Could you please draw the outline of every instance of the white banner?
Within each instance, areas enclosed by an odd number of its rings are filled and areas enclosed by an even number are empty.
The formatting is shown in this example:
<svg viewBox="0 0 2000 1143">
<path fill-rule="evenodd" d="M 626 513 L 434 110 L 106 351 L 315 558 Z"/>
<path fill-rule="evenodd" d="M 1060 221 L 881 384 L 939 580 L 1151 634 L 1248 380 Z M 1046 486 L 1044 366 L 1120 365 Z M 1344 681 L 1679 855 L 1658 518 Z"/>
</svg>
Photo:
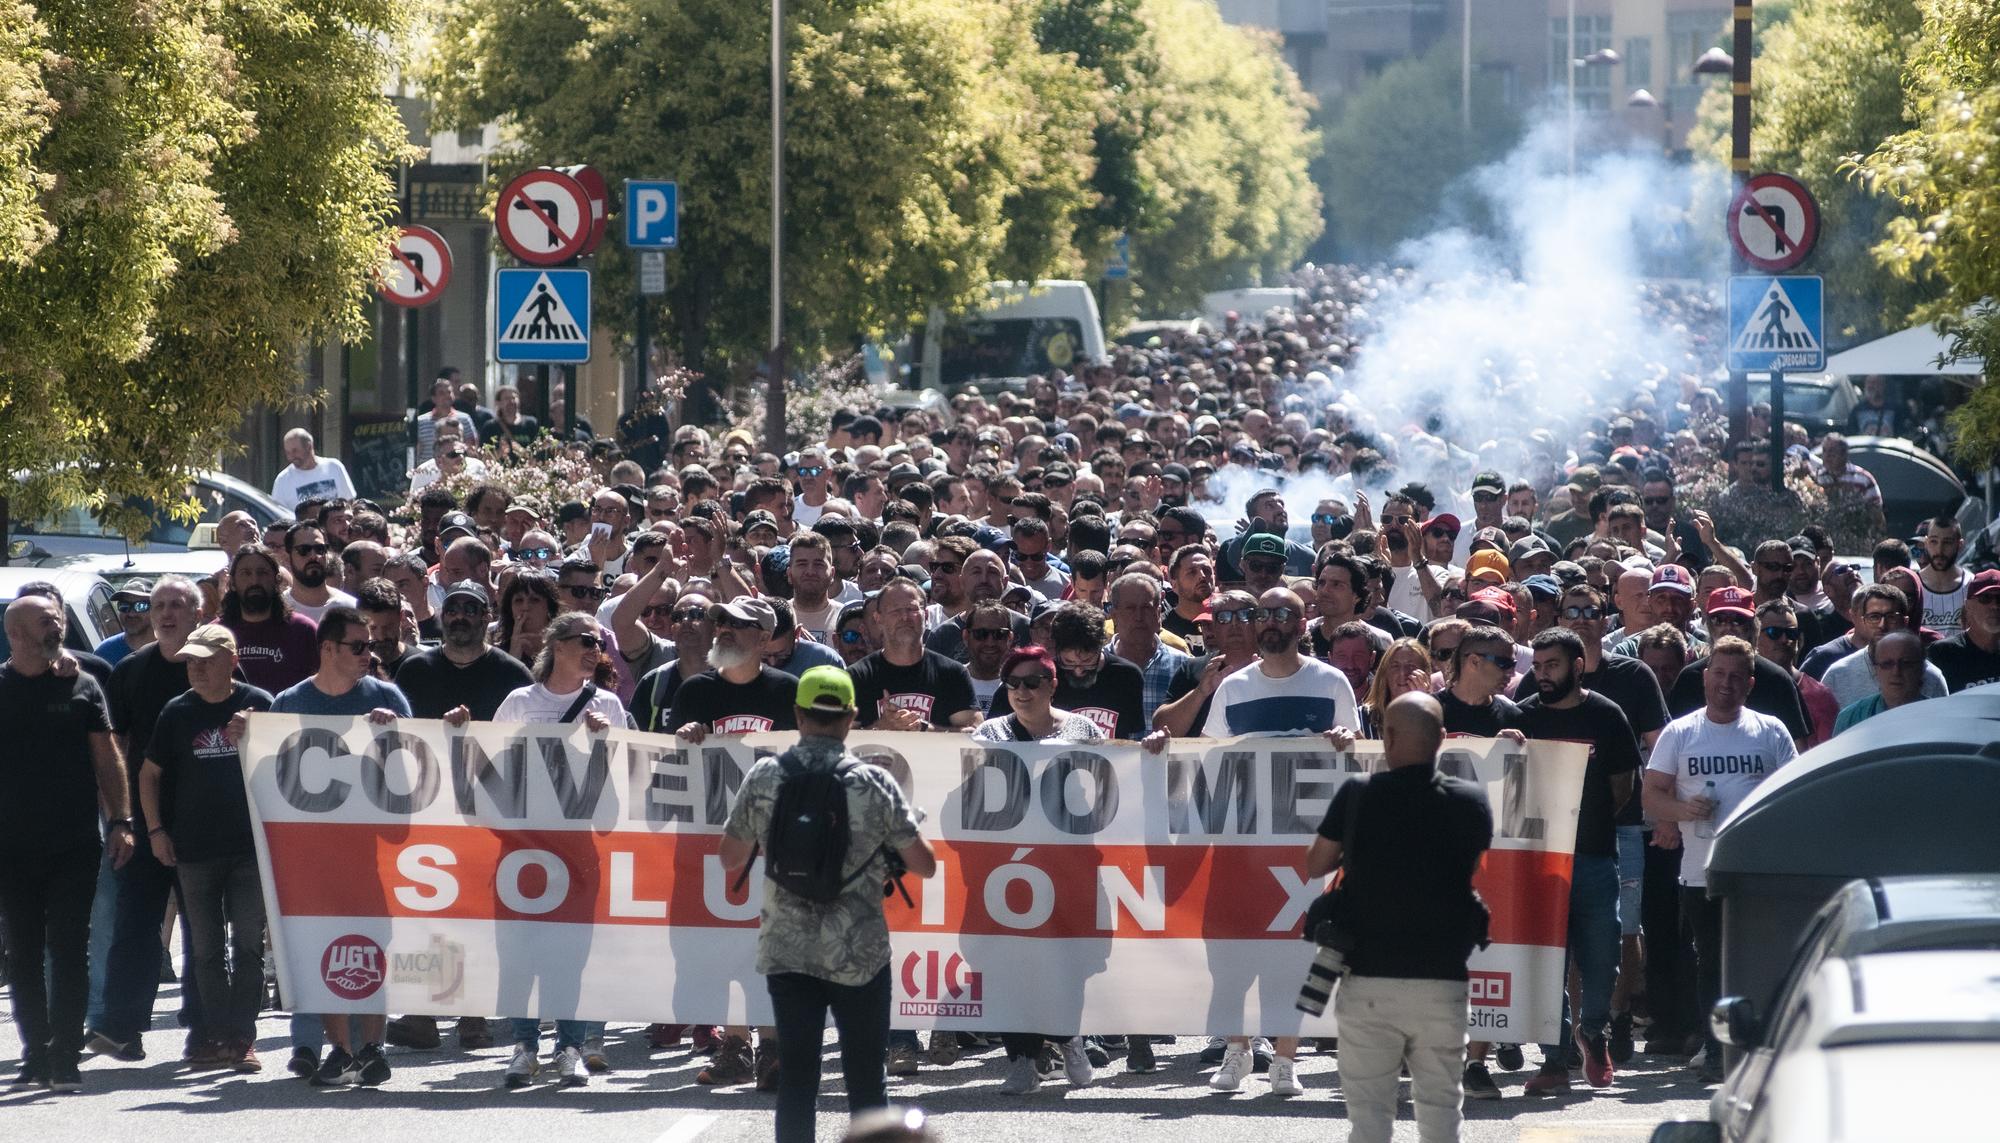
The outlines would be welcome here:
<svg viewBox="0 0 2000 1143">
<path fill-rule="evenodd" d="M 698 747 L 660 735 L 556 725 L 396 723 L 254 714 L 242 753 L 284 996 L 297 1010 L 768 1024 L 769 999 L 754 966 L 763 880 L 755 871 L 741 894 L 716 857 L 723 823 L 740 779 L 759 753 L 789 747 L 790 733 L 713 738 Z M 1307 1019 L 1293 1007 L 1313 949 L 1298 937 L 1302 914 L 1321 886 L 1303 875 L 1305 851 L 1338 785 L 1380 763 L 1375 742 L 1342 756 L 1314 737 L 1178 741 L 1161 757 L 1124 743 L 1091 747 L 981 746 L 960 735 L 855 732 L 849 748 L 890 770 L 920 813 L 942 868 L 932 879 L 906 879 L 915 907 L 889 898 L 895 1025 L 1005 1031 L 1335 1035 L 1331 1016 Z M 1497 833 L 1477 883 L 1493 912 L 1493 946 L 1473 956 L 1471 1028 L 1475 1038 L 1538 1043 L 1556 1039 L 1570 865 L 1586 751 L 1581 745 L 1451 739 L 1440 765 L 1487 789 Z"/>
</svg>

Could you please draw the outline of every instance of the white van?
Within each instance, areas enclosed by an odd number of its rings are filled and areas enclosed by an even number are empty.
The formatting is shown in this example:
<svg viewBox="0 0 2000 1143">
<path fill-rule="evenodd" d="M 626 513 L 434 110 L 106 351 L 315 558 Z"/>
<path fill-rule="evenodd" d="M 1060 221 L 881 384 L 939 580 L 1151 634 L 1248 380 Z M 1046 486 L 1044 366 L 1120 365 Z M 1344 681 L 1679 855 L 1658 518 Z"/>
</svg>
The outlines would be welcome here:
<svg viewBox="0 0 2000 1143">
<path fill-rule="evenodd" d="M 1031 283 L 997 282 L 988 285 L 988 301 L 977 312 L 949 321 L 935 308 L 914 340 L 920 345 L 914 376 L 905 378 L 905 386 L 951 391 L 971 383 L 991 392 L 1008 387 L 1007 382 L 1060 368 L 1070 372 L 1107 356 L 1106 341 L 1094 295 L 1088 282 L 1068 280 L 1044 280 Z"/>
</svg>

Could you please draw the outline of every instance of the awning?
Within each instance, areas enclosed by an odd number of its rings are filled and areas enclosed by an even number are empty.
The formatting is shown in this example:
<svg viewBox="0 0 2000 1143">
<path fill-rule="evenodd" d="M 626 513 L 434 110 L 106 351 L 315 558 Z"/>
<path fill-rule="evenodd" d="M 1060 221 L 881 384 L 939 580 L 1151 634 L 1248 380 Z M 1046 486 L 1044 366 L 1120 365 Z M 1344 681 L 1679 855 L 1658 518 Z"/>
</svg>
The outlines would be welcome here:
<svg viewBox="0 0 2000 1143">
<path fill-rule="evenodd" d="M 1937 362 L 1939 357 L 1949 352 L 1948 340 L 1928 324 L 1914 327 L 1863 344 L 1827 358 L 1827 373 L 1858 377 L 1876 374 L 1888 375 L 1961 376 L 1977 376 L 1984 372 L 1983 360 L 1976 357 L 1962 359 L 1940 366 Z"/>
</svg>

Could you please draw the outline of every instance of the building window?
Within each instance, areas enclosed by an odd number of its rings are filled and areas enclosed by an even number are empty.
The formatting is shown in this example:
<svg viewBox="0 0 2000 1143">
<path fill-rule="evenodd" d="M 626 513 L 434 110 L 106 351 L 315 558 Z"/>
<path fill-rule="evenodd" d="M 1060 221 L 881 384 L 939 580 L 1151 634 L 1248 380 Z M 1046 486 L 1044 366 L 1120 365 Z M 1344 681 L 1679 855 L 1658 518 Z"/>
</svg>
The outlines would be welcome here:
<svg viewBox="0 0 2000 1143">
<path fill-rule="evenodd" d="M 1732 15 L 1727 7 L 1703 10 L 1667 12 L 1665 64 L 1669 72 L 1664 78 L 1669 114 L 1677 122 L 1692 122 L 1695 110 L 1707 85 L 1692 70 L 1696 60 L 1710 48 L 1723 44 Z"/>
<path fill-rule="evenodd" d="M 1569 83 L 1568 70 L 1574 66 L 1578 107 L 1592 111 L 1607 111 L 1610 105 L 1611 66 L 1575 66 L 1572 61 L 1611 47 L 1612 21 L 1610 15 L 1578 16 L 1573 57 L 1565 18 L 1551 18 L 1550 84 L 1557 89 L 1565 89 Z"/>
<path fill-rule="evenodd" d="M 1627 86 L 1634 89 L 1651 86 L 1652 80 L 1652 47 L 1650 37 L 1631 37 L 1626 40 L 1624 57 L 1625 77 Z"/>
<path fill-rule="evenodd" d="M 484 126 L 472 129 L 461 130 L 456 133 L 457 146 L 463 148 L 476 150 L 484 146 Z"/>
</svg>

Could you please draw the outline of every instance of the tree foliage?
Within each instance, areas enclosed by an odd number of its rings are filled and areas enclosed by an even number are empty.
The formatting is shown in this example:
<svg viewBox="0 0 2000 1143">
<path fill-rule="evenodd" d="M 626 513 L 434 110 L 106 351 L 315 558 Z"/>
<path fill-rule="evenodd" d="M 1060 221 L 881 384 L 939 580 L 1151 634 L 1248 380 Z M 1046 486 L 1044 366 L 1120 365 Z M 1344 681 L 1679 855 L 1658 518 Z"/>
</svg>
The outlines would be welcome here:
<svg viewBox="0 0 2000 1143">
<path fill-rule="evenodd" d="M 788 340 L 806 355 L 913 326 L 934 306 L 959 311 L 982 299 L 987 281 L 1093 274 L 1119 231 L 1132 233 L 1139 272 L 1179 283 L 1229 279 L 1296 258 L 1315 212 L 1303 164 L 1284 157 L 1309 145 L 1298 88 L 1273 51 L 1222 25 L 1211 6 L 1189 0 L 792 0 L 787 10 L 785 266 Z M 593 162 L 611 177 L 674 177 L 681 182 L 681 245 L 669 258 L 667 340 L 702 368 L 762 353 L 767 341 L 770 185 L 768 8 L 714 0 L 570 0 L 524 5 L 507 0 L 471 0 L 446 12 L 429 76 L 443 122 L 464 126 L 505 117 L 512 132 L 503 167 Z M 608 243 L 599 253 L 600 312 L 620 330 L 633 305 L 629 254 Z"/>
<path fill-rule="evenodd" d="M 1865 341 L 1901 327 L 1919 304 L 1937 295 L 1938 286 L 1920 276 L 1897 277 L 1871 255 L 1896 204 L 1847 171 L 1849 160 L 1914 124 L 1906 111 L 1902 85 L 1904 68 L 1916 45 L 1920 20 L 1916 0 L 1799 0 L 1787 12 L 1771 12 L 1757 5 L 1759 50 L 1754 67 L 1752 155 L 1756 169 L 1796 174 L 1813 192 L 1821 211 L 1821 236 L 1808 269 L 1826 278 L 1827 312 L 1846 343 Z M 1730 153 L 1730 100 L 1724 84 L 1706 92 L 1699 114 L 1696 147 L 1726 168 Z"/>
<path fill-rule="evenodd" d="M 1464 131 L 1460 100 L 1459 47 L 1447 40 L 1424 55 L 1395 62 L 1345 100 L 1327 128 L 1321 175 L 1335 248 L 1347 260 L 1366 261 L 1390 256 L 1398 244 L 1436 229 L 1452 185 L 1467 174 L 1504 154 L 1520 136 L 1520 123 L 1497 91 L 1497 80 L 1475 72 L 1471 132 Z"/>
<path fill-rule="evenodd" d="M 2000 365 L 2000 7 L 1981 0 L 1919 0 L 1923 26 L 1904 82 L 1910 129 L 1885 140 L 1856 167 L 1869 185 L 1894 198 L 1901 208 L 1875 252 L 1884 265 L 1902 277 L 1933 273 L 1944 285 L 1943 295 L 1918 310 L 1950 339 L 1954 356 L 1984 358 L 1989 378 Z M 1960 460 L 1982 468 L 2000 459 L 2000 397 L 1991 383 L 1981 386 L 1953 418 Z"/>
<path fill-rule="evenodd" d="M 301 374 L 297 356 L 315 332 L 359 332 L 363 302 L 386 252 L 393 204 L 392 163 L 409 157 L 394 107 L 382 94 L 391 74 L 385 49 L 407 26 L 404 0 L 243 0 L 224 6 L 193 0 L 44 0 L 24 23 L 21 9 L 0 9 L 0 150 L 9 162 L 0 178 L 0 466 L 26 477 L 11 491 L 17 513 L 86 501 L 106 508 L 106 518 L 136 532 L 145 523 L 127 500 L 184 503 L 188 473 L 214 465 L 246 408 L 295 396 Z"/>
</svg>

